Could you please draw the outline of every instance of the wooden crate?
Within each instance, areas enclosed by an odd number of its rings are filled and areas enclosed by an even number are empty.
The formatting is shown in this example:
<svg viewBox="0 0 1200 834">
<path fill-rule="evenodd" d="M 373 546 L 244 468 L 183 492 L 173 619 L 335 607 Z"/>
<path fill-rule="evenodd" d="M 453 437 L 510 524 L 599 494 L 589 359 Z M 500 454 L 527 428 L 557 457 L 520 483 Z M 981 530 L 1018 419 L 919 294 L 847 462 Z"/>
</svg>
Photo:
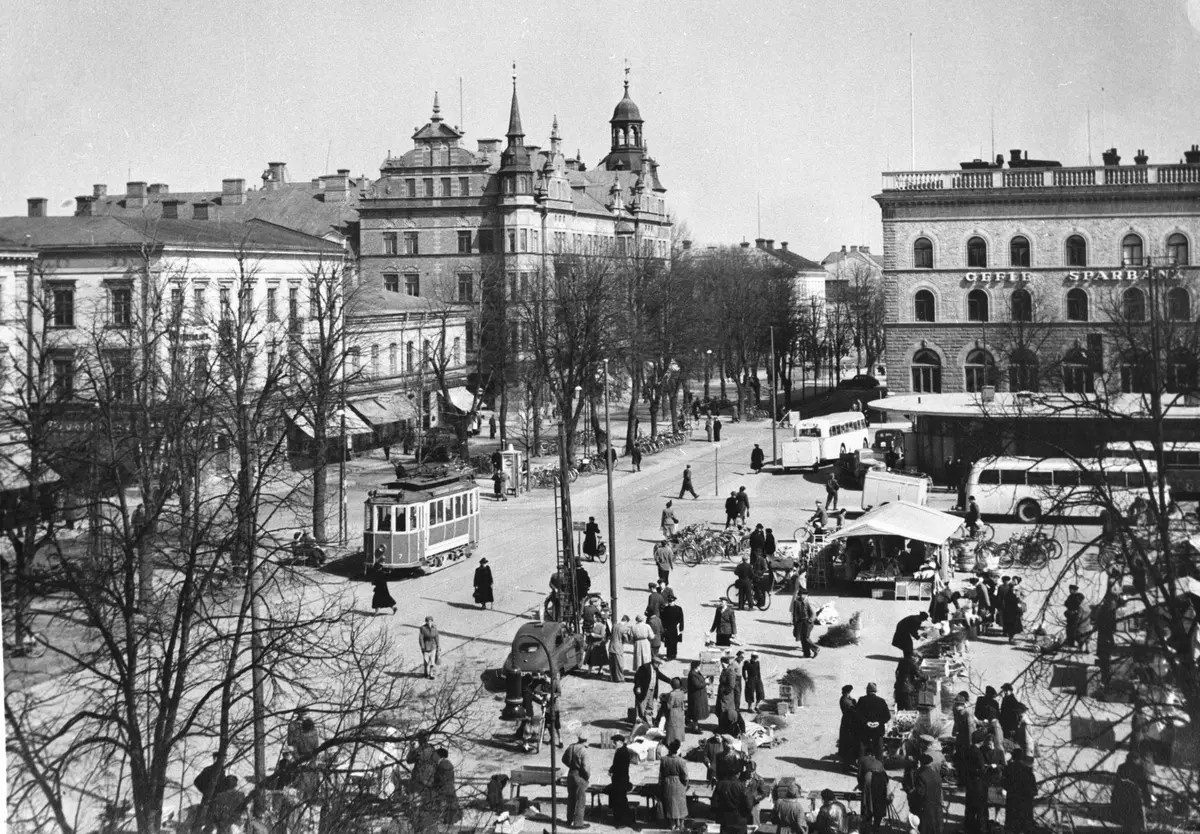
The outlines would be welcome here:
<svg viewBox="0 0 1200 834">
<path fill-rule="evenodd" d="M 906 580 L 896 580 L 894 584 L 894 598 L 897 600 L 901 600 L 908 599 L 910 581 Z"/>
</svg>

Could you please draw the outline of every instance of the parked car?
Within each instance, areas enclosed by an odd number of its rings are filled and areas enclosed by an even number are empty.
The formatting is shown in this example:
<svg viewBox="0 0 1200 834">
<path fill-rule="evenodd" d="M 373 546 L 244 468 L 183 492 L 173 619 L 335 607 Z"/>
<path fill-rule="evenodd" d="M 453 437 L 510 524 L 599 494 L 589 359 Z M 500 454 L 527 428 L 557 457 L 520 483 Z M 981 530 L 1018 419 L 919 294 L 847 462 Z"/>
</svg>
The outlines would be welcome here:
<svg viewBox="0 0 1200 834">
<path fill-rule="evenodd" d="M 867 374 L 858 374 L 853 377 L 839 381 L 837 385 L 837 389 L 857 389 L 870 390 L 878 387 L 879 383 L 875 377 Z"/>
<path fill-rule="evenodd" d="M 552 654 L 555 667 L 562 676 L 581 666 L 585 657 L 586 641 L 583 635 L 572 633 L 562 623 L 551 621 L 528 623 L 522 625 L 513 639 L 510 654 L 503 667 L 504 673 L 519 672 L 536 672 L 547 673 L 551 670 L 544 646 Z"/>
</svg>

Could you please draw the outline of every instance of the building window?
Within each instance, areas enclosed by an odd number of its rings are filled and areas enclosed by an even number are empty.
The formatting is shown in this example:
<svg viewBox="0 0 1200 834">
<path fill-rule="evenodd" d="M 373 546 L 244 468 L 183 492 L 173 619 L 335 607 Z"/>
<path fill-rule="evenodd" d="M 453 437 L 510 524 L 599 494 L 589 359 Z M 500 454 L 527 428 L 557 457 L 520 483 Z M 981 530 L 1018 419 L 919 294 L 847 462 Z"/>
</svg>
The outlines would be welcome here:
<svg viewBox="0 0 1200 834">
<path fill-rule="evenodd" d="M 219 287 L 219 312 L 221 321 L 227 321 L 232 318 L 231 303 L 231 291 L 229 287 Z"/>
<path fill-rule="evenodd" d="M 473 320 L 467 320 L 465 323 L 465 332 L 466 350 L 469 352 L 473 352 L 475 348 L 475 326 Z"/>
<path fill-rule="evenodd" d="M 423 181 L 424 196 L 427 198 L 434 198 L 434 182 L 433 178 L 424 178 Z"/>
<path fill-rule="evenodd" d="M 395 343 L 390 343 L 388 350 L 388 365 L 389 375 L 394 376 L 398 374 L 398 345 Z"/>
<path fill-rule="evenodd" d="M 452 179 L 449 177 L 441 177 L 442 197 L 452 197 Z"/>
<path fill-rule="evenodd" d="M 378 345 L 372 345 L 370 351 L 370 372 L 373 377 L 378 377 L 380 368 L 379 365 L 379 349 Z"/>
<path fill-rule="evenodd" d="M 1168 263 L 1172 265 L 1176 265 L 1180 266 L 1189 264 L 1189 246 L 1188 239 L 1183 233 L 1175 233 L 1170 235 L 1167 241 L 1167 249 Z"/>
<path fill-rule="evenodd" d="M 408 273 L 404 275 L 405 283 L 405 294 L 411 296 L 420 296 L 420 279 L 418 274 L 414 273 Z"/>
<path fill-rule="evenodd" d="M 415 370 L 415 347 L 414 342 L 410 341 L 406 343 L 406 372 L 412 374 Z"/>
<path fill-rule="evenodd" d="M 989 318 L 988 296 L 984 290 L 976 289 L 969 292 L 967 300 L 969 321 L 978 322 L 987 322 Z"/>
<path fill-rule="evenodd" d="M 422 361 L 426 364 L 432 364 L 434 356 L 431 347 L 431 343 L 429 339 L 423 340 L 422 353 Z"/>
<path fill-rule="evenodd" d="M 1011 296 L 1011 317 L 1014 322 L 1031 322 L 1033 319 L 1033 303 L 1031 294 L 1026 289 L 1016 289 Z"/>
<path fill-rule="evenodd" d="M 517 239 L 515 230 L 509 230 L 507 233 L 507 251 L 511 253 L 517 252 Z"/>
<path fill-rule="evenodd" d="M 494 238 L 492 230 L 480 230 L 478 234 L 479 253 L 494 253 Z"/>
<path fill-rule="evenodd" d="M 1038 363 L 1036 355 L 1030 350 L 1021 348 L 1013 351 L 1010 355 L 1008 382 L 1010 392 L 1039 390 Z"/>
<path fill-rule="evenodd" d="M 383 235 L 383 253 L 386 255 L 394 255 L 398 254 L 398 234 L 394 232 L 385 232 Z"/>
<path fill-rule="evenodd" d="M 1185 393 L 1194 391 L 1197 386 L 1197 357 L 1189 350 L 1177 350 L 1168 357 L 1166 369 L 1166 390 L 1170 393 Z"/>
<path fill-rule="evenodd" d="M 404 254 L 409 255 L 420 255 L 419 238 L 419 232 L 404 232 Z"/>
<path fill-rule="evenodd" d="M 1067 291 L 1067 320 L 1072 321 L 1085 322 L 1089 320 L 1089 305 L 1087 293 L 1082 288 L 1073 288 Z"/>
<path fill-rule="evenodd" d="M 451 358 L 450 356 L 452 366 L 457 366 L 460 364 L 461 348 L 461 341 L 460 337 L 455 337 L 452 344 Z"/>
<path fill-rule="evenodd" d="M 1125 322 L 1139 322 L 1144 321 L 1146 312 L 1145 303 L 1145 294 L 1135 286 L 1125 290 L 1122 297 L 1122 314 Z"/>
<path fill-rule="evenodd" d="M 525 229 L 520 229 L 520 252 L 528 252 L 528 231 Z"/>
<path fill-rule="evenodd" d="M 461 303 L 471 303 L 474 299 L 474 282 L 472 273 L 460 273 L 458 276 L 458 301 Z"/>
<path fill-rule="evenodd" d="M 941 393 L 941 361 L 938 355 L 932 350 L 922 349 L 915 354 L 912 363 L 912 389 L 914 393 Z"/>
<path fill-rule="evenodd" d="M 112 351 L 107 356 L 109 375 L 108 382 L 109 394 L 113 400 L 120 402 L 129 402 L 133 397 L 133 371 L 131 358 L 128 351 Z"/>
<path fill-rule="evenodd" d="M 347 357 L 349 361 L 350 371 L 351 375 L 356 377 L 360 375 L 362 370 L 362 360 L 360 347 L 350 347 L 347 351 Z"/>
<path fill-rule="evenodd" d="M 1169 318 L 1178 321 L 1187 321 L 1190 317 L 1190 299 L 1187 291 L 1181 287 L 1177 287 L 1170 289 L 1167 293 L 1167 309 Z"/>
<path fill-rule="evenodd" d="M 527 191 L 527 179 L 523 176 L 519 176 L 517 182 L 517 192 L 522 194 Z"/>
<path fill-rule="evenodd" d="M 914 298 L 914 304 L 915 320 L 919 322 L 933 322 L 936 320 L 935 313 L 935 301 L 931 290 L 923 289 L 916 292 Z"/>
<path fill-rule="evenodd" d="M 132 289 L 128 287 L 110 287 L 109 292 L 110 314 L 110 325 L 116 327 L 129 327 L 132 323 Z"/>
<path fill-rule="evenodd" d="M 470 183 L 469 177 L 458 177 L 460 196 L 469 196 L 470 192 L 469 182 Z"/>
<path fill-rule="evenodd" d="M 540 251 L 539 248 L 539 233 L 536 229 L 531 231 L 531 251 L 536 252 Z"/>
<path fill-rule="evenodd" d="M 182 317 L 184 309 L 184 290 L 180 287 L 171 287 L 171 311 L 172 321 L 179 322 Z"/>
<path fill-rule="evenodd" d="M 1063 390 L 1067 393 L 1094 393 L 1094 374 L 1091 362 L 1086 354 L 1078 349 L 1073 349 L 1064 357 L 1063 366 Z"/>
<path fill-rule="evenodd" d="M 990 352 L 980 349 L 975 349 L 968 353 L 965 363 L 965 383 L 967 392 L 980 392 L 984 386 L 996 384 L 996 378 L 997 374 L 993 356 Z"/>
<path fill-rule="evenodd" d="M 987 264 L 987 243 L 980 237 L 976 236 L 969 239 L 967 245 L 967 263 L 968 267 L 981 268 L 986 268 Z"/>
<path fill-rule="evenodd" d="M 293 328 L 299 326 L 299 287 L 289 287 L 288 309 L 289 323 Z"/>
<path fill-rule="evenodd" d="M 57 356 L 52 359 L 52 385 L 50 393 L 51 399 L 58 401 L 70 400 L 73 396 L 74 370 L 74 358 L 69 356 Z"/>
<path fill-rule="evenodd" d="M 278 320 L 277 297 L 277 289 L 272 287 L 267 289 L 267 321 L 274 322 Z"/>
<path fill-rule="evenodd" d="M 396 273 L 383 273 L 383 284 L 385 291 L 396 293 L 399 293 L 399 275 Z"/>
<path fill-rule="evenodd" d="M 1066 265 L 1073 267 L 1083 267 L 1087 265 L 1087 244 L 1084 238 L 1080 235 L 1071 235 L 1066 242 Z"/>
<path fill-rule="evenodd" d="M 1030 266 L 1030 245 L 1028 239 L 1023 236 L 1015 236 L 1010 243 L 1010 264 L 1014 267 L 1026 267 Z"/>
<path fill-rule="evenodd" d="M 1125 236 L 1122 242 L 1122 262 L 1123 266 L 1142 266 L 1144 263 L 1143 250 L 1143 242 L 1140 236 L 1131 233 Z"/>
<path fill-rule="evenodd" d="M 70 286 L 52 286 L 51 295 L 53 318 L 54 327 L 70 328 L 75 326 L 74 307 L 74 288 Z"/>
<path fill-rule="evenodd" d="M 913 246 L 913 264 L 914 268 L 933 268 L 933 247 L 931 242 L 928 238 L 922 237 L 916 240 Z"/>
<path fill-rule="evenodd" d="M 1137 350 L 1127 350 L 1120 357 L 1120 380 L 1122 393 L 1147 393 L 1153 373 L 1149 356 L 1146 352 Z"/>
<path fill-rule="evenodd" d="M 203 323 L 206 310 L 206 304 L 205 289 L 201 288 L 194 288 L 193 293 L 193 304 L 192 313 L 193 321 L 198 324 Z"/>
<path fill-rule="evenodd" d="M 414 198 L 417 196 L 415 179 L 406 179 L 406 193 L 408 198 Z"/>
<path fill-rule="evenodd" d="M 459 254 L 470 254 L 472 251 L 472 232 L 468 230 L 457 232 L 457 250 Z"/>
</svg>

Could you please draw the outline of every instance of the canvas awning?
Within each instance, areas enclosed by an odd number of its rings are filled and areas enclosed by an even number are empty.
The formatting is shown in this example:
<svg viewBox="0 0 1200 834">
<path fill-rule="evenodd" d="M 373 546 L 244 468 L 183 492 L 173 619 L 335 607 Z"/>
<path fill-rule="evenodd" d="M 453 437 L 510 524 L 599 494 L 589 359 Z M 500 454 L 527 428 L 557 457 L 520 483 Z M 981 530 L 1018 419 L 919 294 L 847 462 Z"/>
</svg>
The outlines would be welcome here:
<svg viewBox="0 0 1200 834">
<path fill-rule="evenodd" d="M 374 430 L 352 409 L 348 407 L 345 411 L 345 430 L 347 435 L 371 434 Z M 288 416 L 295 426 L 310 437 L 314 436 L 312 426 L 308 418 L 303 413 L 295 412 Z M 328 436 L 340 436 L 342 432 L 342 418 L 336 414 L 332 414 L 328 417 L 326 432 Z"/>
<path fill-rule="evenodd" d="M 895 501 L 871 510 L 853 522 L 830 536 L 830 540 L 853 537 L 872 536 L 897 536 L 937 545 L 945 543 L 962 525 L 962 518 L 907 501 Z"/>
<path fill-rule="evenodd" d="M 348 406 L 367 422 L 378 429 L 405 419 L 414 420 L 420 417 L 416 402 L 403 394 L 378 394 L 349 401 Z"/>
<path fill-rule="evenodd" d="M 474 405 L 475 401 L 475 397 L 469 390 L 464 387 L 455 387 L 448 390 L 450 402 L 455 408 L 464 413 L 469 413 Z"/>
</svg>

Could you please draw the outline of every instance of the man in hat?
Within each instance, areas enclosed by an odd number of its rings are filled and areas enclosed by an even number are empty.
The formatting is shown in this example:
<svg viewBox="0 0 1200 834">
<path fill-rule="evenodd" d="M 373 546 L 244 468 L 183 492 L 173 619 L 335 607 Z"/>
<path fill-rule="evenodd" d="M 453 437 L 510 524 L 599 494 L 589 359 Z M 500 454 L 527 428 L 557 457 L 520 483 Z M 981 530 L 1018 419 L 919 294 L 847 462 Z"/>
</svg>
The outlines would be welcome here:
<svg viewBox="0 0 1200 834">
<path fill-rule="evenodd" d="M 611 737 L 615 750 L 609 772 L 610 777 L 609 800 L 613 818 L 613 825 L 617 828 L 634 826 L 635 818 L 628 804 L 628 793 L 633 788 L 630 777 L 630 767 L 634 756 L 627 746 L 623 735 L 616 734 Z"/>
<path fill-rule="evenodd" d="M 657 570 L 659 579 L 664 585 L 669 584 L 670 573 L 673 568 L 673 550 L 670 544 L 664 539 L 659 542 L 653 551 L 653 555 Z"/>
<path fill-rule="evenodd" d="M 919 636 L 925 621 L 929 619 L 929 611 L 923 611 L 904 617 L 897 624 L 892 641 L 892 646 L 901 650 L 904 655 L 912 655 L 915 650 L 915 641 Z"/>
<path fill-rule="evenodd" d="M 739 563 L 734 570 L 738 595 L 738 610 L 748 610 L 754 607 L 754 575 L 753 568 L 750 563 L 750 558 L 748 554 L 743 554 Z"/>
<path fill-rule="evenodd" d="M 691 469 L 690 464 L 687 464 L 683 473 L 681 487 L 678 498 L 682 499 L 686 493 L 690 493 L 695 501 L 698 497 L 693 486 Z"/>
<path fill-rule="evenodd" d="M 922 754 L 918 760 L 919 766 L 914 777 L 913 787 L 909 795 L 909 808 L 920 819 L 919 834 L 942 834 L 944 821 L 943 816 L 942 779 L 940 772 L 933 767 L 933 758 L 927 754 Z"/>
<path fill-rule="evenodd" d="M 836 799 L 836 795 L 833 790 L 826 788 L 821 791 L 822 804 L 816 815 L 816 819 L 811 830 L 815 834 L 840 834 L 848 829 L 848 816 L 849 812 L 845 805 Z"/>
<path fill-rule="evenodd" d="M 1030 834 L 1034 829 L 1034 808 L 1037 797 L 1037 778 L 1033 770 L 1032 760 L 1027 751 L 1017 747 L 1013 752 L 1010 762 L 1005 766 L 1001 783 L 1005 790 L 1005 808 L 1006 830 L 1020 834 Z"/>
<path fill-rule="evenodd" d="M 662 532 L 663 538 L 670 539 L 674 534 L 676 524 L 679 522 L 672 508 L 673 502 L 668 500 L 661 514 L 660 524 Z"/>
<path fill-rule="evenodd" d="M 751 653 L 750 658 L 743 664 L 742 675 L 745 682 L 744 688 L 745 702 L 748 708 L 752 711 L 756 710 L 758 704 L 765 699 L 765 692 L 762 677 L 760 660 L 758 653 Z"/>
<path fill-rule="evenodd" d="M 983 695 L 979 696 L 976 701 L 974 712 L 976 719 L 981 722 L 986 723 L 994 719 L 999 719 L 1000 715 L 1000 707 L 997 697 L 997 692 L 993 687 L 987 686 Z"/>
<path fill-rule="evenodd" d="M 765 534 L 763 524 L 759 523 L 751 533 L 749 539 L 751 558 L 763 554 L 765 547 Z"/>
<path fill-rule="evenodd" d="M 815 658 L 819 655 L 820 648 L 811 640 L 811 633 L 815 620 L 815 612 L 808 596 L 807 588 L 801 583 L 798 587 L 791 606 L 791 614 L 794 638 L 800 643 L 804 658 Z"/>
<path fill-rule="evenodd" d="M 586 755 L 588 738 L 586 730 L 582 727 L 578 730 L 576 742 L 567 747 L 562 754 L 562 763 L 567 769 L 567 805 L 570 827 L 579 830 L 587 827 L 584 821 L 584 814 L 587 802 L 590 773 Z"/>
<path fill-rule="evenodd" d="M 785 787 L 783 796 L 775 800 L 772 820 L 781 834 L 807 834 L 808 826 L 805 814 L 807 804 L 801 799 L 802 791 L 800 784 L 796 782 L 792 782 Z"/>
<path fill-rule="evenodd" d="M 719 778 L 712 795 L 711 804 L 714 819 L 719 825 L 721 834 L 745 834 L 753 820 L 753 807 L 751 798 L 736 773 L 724 778 Z"/>
<path fill-rule="evenodd" d="M 887 723 L 891 720 L 891 713 L 886 701 L 878 695 L 878 685 L 872 681 L 867 686 L 865 695 L 857 701 L 856 708 L 858 717 L 861 746 L 863 752 L 872 752 L 876 758 L 883 760 L 883 746 L 882 739 L 886 732 Z"/>
<path fill-rule="evenodd" d="M 1065 636 L 1063 644 L 1064 648 L 1076 649 L 1080 647 L 1081 641 L 1080 627 L 1083 620 L 1083 608 L 1085 601 L 1085 597 L 1079 590 L 1079 586 L 1071 584 L 1069 588 L 1069 593 L 1065 603 Z"/>
<path fill-rule="evenodd" d="M 746 757 L 734 749 L 735 739 L 734 735 L 728 733 L 721 735 L 722 749 L 716 758 L 716 776 L 717 780 L 737 778 L 742 774 Z"/>
<path fill-rule="evenodd" d="M 730 525 L 735 523 L 739 513 L 737 491 L 731 490 L 730 495 L 725 502 L 725 510 L 726 516 L 725 529 L 729 529 Z"/>
<path fill-rule="evenodd" d="M 664 589 L 663 593 L 666 603 L 659 614 L 663 630 L 662 641 L 665 647 L 667 660 L 675 660 L 677 656 L 678 646 L 682 638 L 684 623 L 684 614 L 682 608 L 678 604 L 674 591 L 669 587 Z"/>
<path fill-rule="evenodd" d="M 999 716 L 1000 724 L 1005 738 L 1010 740 L 1020 720 L 1020 709 L 1023 705 L 1016 697 L 1011 683 L 1004 683 L 1001 687 L 1002 697 Z"/>
<path fill-rule="evenodd" d="M 737 672 L 733 664 L 733 658 L 727 654 L 721 658 L 722 668 L 718 682 L 717 707 L 718 728 L 721 733 L 730 733 L 735 732 L 740 721 L 740 715 L 736 704 Z"/>
<path fill-rule="evenodd" d="M 660 614 L 662 609 L 666 602 L 665 597 L 660 589 L 658 584 L 651 581 L 648 585 L 648 597 L 645 612 L 647 616 Z"/>
<path fill-rule="evenodd" d="M 872 834 L 877 834 L 888 807 L 888 787 L 889 777 L 881 761 L 870 753 L 866 753 L 860 758 L 858 768 L 858 787 L 862 794 L 861 807 L 862 832 Z"/>
<path fill-rule="evenodd" d="M 983 754 L 977 745 L 976 738 L 982 741 L 982 736 L 986 736 L 986 732 L 981 730 L 977 733 L 960 758 L 961 766 L 960 777 L 965 788 L 964 807 L 964 833 L 969 834 L 985 834 L 988 816 L 988 774 Z"/>
<path fill-rule="evenodd" d="M 740 522 L 744 523 L 749 516 L 750 506 L 750 501 L 744 485 L 740 486 L 736 497 L 738 505 L 738 514 Z"/>
</svg>

